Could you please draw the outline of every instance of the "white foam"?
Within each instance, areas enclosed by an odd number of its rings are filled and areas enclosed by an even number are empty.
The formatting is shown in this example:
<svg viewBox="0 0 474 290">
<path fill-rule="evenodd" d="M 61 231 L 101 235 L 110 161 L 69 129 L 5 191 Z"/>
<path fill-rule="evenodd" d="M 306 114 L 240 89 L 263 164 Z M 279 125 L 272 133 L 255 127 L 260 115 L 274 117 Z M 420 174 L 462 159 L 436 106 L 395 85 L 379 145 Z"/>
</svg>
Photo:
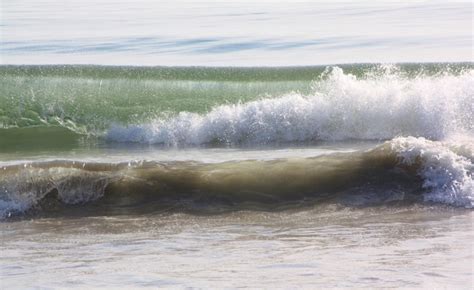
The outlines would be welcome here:
<svg viewBox="0 0 474 290">
<path fill-rule="evenodd" d="M 439 140 L 456 133 L 472 132 L 474 128 L 474 70 L 469 70 L 457 75 L 447 73 L 431 76 L 421 74 L 415 77 L 405 76 L 392 67 L 388 67 L 363 78 L 358 78 L 353 75 L 344 73 L 341 69 L 336 67 L 314 84 L 313 92 L 307 96 L 296 92 L 276 98 L 268 98 L 241 104 L 217 106 L 207 113 L 202 115 L 183 111 L 174 117 L 157 119 L 149 123 L 126 126 L 113 125 L 107 133 L 107 140 L 121 142 L 157 143 L 171 146 L 178 145 L 197 145 L 215 142 L 233 144 L 245 143 L 256 144 L 265 144 L 275 142 L 293 142 L 317 140 L 374 139 L 389 139 L 399 136 L 413 136 Z"/>
<path fill-rule="evenodd" d="M 418 174 L 423 180 L 423 188 L 427 191 L 424 194 L 425 201 L 434 202 L 463 207 L 470 208 L 474 208 L 474 164 L 472 160 L 474 159 L 473 150 L 465 150 L 454 152 L 460 147 L 458 142 L 435 142 L 420 138 L 409 137 L 407 138 L 397 138 L 389 142 L 391 147 L 397 154 L 402 164 L 411 165 L 419 162 Z M 474 139 L 465 139 L 466 144 L 460 146 L 463 148 L 473 147 Z M 454 150 L 451 147 L 453 143 L 456 143 Z"/>
</svg>

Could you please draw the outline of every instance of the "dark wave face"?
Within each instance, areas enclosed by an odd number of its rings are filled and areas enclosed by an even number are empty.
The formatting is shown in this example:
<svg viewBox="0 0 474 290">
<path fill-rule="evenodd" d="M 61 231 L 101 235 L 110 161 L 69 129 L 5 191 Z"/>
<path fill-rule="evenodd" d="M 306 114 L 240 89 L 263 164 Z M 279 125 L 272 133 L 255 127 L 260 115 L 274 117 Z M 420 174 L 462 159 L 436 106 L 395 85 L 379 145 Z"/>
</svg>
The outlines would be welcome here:
<svg viewBox="0 0 474 290">
<path fill-rule="evenodd" d="M 349 153 L 337 153 L 310 158 L 277 159 L 268 161 L 249 160 L 218 163 L 137 161 L 125 163 L 80 162 L 63 160 L 37 162 L 4 166 L 0 177 L 1 186 L 2 213 L 4 217 L 23 213 L 92 214 L 96 215 L 164 210 L 187 210 L 201 212 L 247 209 L 260 209 L 267 210 L 321 203 L 333 203 L 349 206 L 368 206 L 378 204 L 403 204 L 417 202 L 434 202 L 469 208 L 474 205 L 473 186 L 473 144 L 466 143 L 462 146 L 413 138 L 398 138 L 369 150 Z"/>
</svg>

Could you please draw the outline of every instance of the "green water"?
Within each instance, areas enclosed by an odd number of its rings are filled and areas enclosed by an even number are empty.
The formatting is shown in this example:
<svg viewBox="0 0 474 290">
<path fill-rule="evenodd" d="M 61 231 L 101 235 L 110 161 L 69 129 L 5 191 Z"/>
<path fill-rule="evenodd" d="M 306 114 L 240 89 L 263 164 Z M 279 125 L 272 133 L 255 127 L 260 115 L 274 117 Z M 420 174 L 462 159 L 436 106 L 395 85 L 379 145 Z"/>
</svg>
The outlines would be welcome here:
<svg viewBox="0 0 474 290">
<path fill-rule="evenodd" d="M 327 78 L 332 66 L 247 68 L 231 67 L 137 67 L 70 65 L 27 65 L 13 66 L 0 66 L 0 151 L 5 152 L 22 152 L 43 150 L 60 150 L 98 144 L 97 136 L 101 136 L 113 125 L 141 124 L 158 118 L 167 119 L 181 112 L 191 112 L 204 114 L 219 105 L 228 104 L 244 103 L 255 100 L 279 97 L 291 93 L 302 95 L 311 95 L 318 91 L 315 87 Z M 401 64 L 394 66 L 386 66 L 370 64 L 338 65 L 346 75 L 352 75 L 358 79 L 373 79 L 377 74 L 408 78 L 420 76 L 443 74 L 455 75 L 474 68 L 473 63 L 443 63 L 441 64 Z"/>
<path fill-rule="evenodd" d="M 216 68 L 194 67 L 125 67 L 61 65 L 57 66 L 0 66 L 0 128 L 60 125 L 79 133 L 100 131 L 106 128 L 112 123 L 138 123 L 161 116 L 183 111 L 204 113 L 216 105 L 249 101 L 261 98 L 276 97 L 292 92 L 307 94 L 311 92 L 312 84 L 324 75 L 325 66 L 272 68 Z M 421 71 L 434 73 L 445 70 L 447 66 L 454 72 L 474 66 L 471 64 L 404 64 L 397 68 L 408 74 L 417 74 Z M 341 65 L 345 72 L 359 77 L 375 70 L 376 65 Z"/>
</svg>

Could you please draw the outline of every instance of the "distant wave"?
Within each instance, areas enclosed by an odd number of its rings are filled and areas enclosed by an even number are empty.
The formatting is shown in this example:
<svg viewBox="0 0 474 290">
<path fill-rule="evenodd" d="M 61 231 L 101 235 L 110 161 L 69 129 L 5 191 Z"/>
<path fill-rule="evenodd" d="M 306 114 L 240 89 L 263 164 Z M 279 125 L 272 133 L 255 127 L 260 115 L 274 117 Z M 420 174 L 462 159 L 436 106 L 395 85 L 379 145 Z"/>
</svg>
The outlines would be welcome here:
<svg viewBox="0 0 474 290">
<path fill-rule="evenodd" d="M 83 208 L 85 214 L 91 211 L 96 214 L 106 214 L 113 209 L 127 212 L 128 207 L 139 211 L 172 208 L 176 210 L 206 210 L 210 208 L 226 209 L 269 209 L 293 204 L 302 205 L 314 202 L 332 202 L 355 206 L 368 206 L 376 204 L 427 202 L 469 208 L 474 208 L 474 143 L 471 137 L 442 142 L 429 141 L 423 138 L 401 137 L 384 143 L 370 150 L 347 153 L 337 153 L 310 158 L 290 159 L 279 159 L 268 161 L 249 160 L 219 163 L 138 161 L 127 163 L 100 163 L 60 160 L 4 165 L 0 170 L 0 217 L 5 217 L 27 213 L 56 212 L 67 214 L 69 209 Z"/>
<path fill-rule="evenodd" d="M 17 129 L 54 127 L 67 129 L 43 129 L 61 134 L 105 137 L 111 141 L 123 142 L 160 143 L 167 145 L 191 145 L 211 143 L 230 144 L 243 143 L 247 144 L 317 140 L 333 140 L 350 138 L 367 139 L 388 139 L 400 135 L 420 136 L 435 139 L 458 130 L 472 130 L 474 67 L 472 63 L 450 64 L 401 64 L 392 66 L 371 64 L 342 65 L 334 68 L 324 66 L 312 67 L 258 68 L 154 67 L 52 66 L 0 66 L 0 142 Z M 26 137 L 36 130 L 23 130 L 21 134 Z"/>
<path fill-rule="evenodd" d="M 313 84 L 312 94 L 304 94 L 296 92 L 277 98 L 267 98 L 244 103 L 217 106 L 205 114 L 182 112 L 171 118 L 158 118 L 153 121 L 134 125 L 113 125 L 106 134 L 107 140 L 117 142 L 133 142 L 153 144 L 163 144 L 169 146 L 211 144 L 265 144 L 277 142 L 294 142 L 322 140 L 371 139 L 389 139 L 399 136 L 413 136 L 439 140 L 457 133 L 474 132 L 474 70 L 467 70 L 456 76 L 447 72 L 432 76 L 420 73 L 416 76 L 407 76 L 393 67 L 388 66 L 374 71 L 363 77 L 359 77 L 344 73 L 342 69 L 334 67 Z"/>
</svg>

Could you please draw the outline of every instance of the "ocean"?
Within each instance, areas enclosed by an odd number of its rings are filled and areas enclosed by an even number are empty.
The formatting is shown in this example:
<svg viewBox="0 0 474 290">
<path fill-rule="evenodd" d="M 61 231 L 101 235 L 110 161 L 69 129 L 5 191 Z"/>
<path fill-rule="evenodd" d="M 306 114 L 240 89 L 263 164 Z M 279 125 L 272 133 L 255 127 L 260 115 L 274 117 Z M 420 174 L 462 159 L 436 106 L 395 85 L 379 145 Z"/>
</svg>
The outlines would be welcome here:
<svg viewBox="0 0 474 290">
<path fill-rule="evenodd" d="M 0 89 L 0 288 L 67 288 L 428 288 L 469 289 L 473 288 L 474 128 L 474 65 L 472 61 L 472 2 L 384 2 L 224 3 L 216 2 L 198 3 L 137 1 L 65 2 L 49 1 L 7 1 L 2 4 Z"/>
</svg>

